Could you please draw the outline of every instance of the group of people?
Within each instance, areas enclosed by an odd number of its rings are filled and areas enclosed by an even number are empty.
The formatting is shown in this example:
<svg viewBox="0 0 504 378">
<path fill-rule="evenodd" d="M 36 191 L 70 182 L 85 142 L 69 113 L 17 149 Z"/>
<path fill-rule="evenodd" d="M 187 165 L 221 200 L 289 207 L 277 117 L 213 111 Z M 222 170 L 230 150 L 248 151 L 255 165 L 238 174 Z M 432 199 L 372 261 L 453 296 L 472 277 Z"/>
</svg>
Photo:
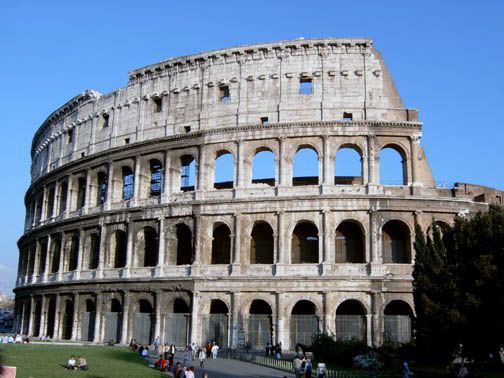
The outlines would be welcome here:
<svg viewBox="0 0 504 378">
<path fill-rule="evenodd" d="M 18 334 L 12 335 L 5 335 L 2 337 L 0 337 L 0 343 L 29 343 L 30 341 L 29 337 Z"/>
<path fill-rule="evenodd" d="M 71 355 L 71 356 L 67 362 L 66 367 L 69 370 L 88 370 L 89 368 L 87 364 L 87 362 L 84 356 L 79 356 L 77 360 L 76 361 L 75 355 Z"/>
<path fill-rule="evenodd" d="M 302 348 L 301 344 L 297 344 L 295 348 L 296 355 L 293 361 L 293 365 L 295 376 L 296 378 L 300 378 L 303 372 L 305 378 L 312 378 L 313 371 L 313 367 L 312 363 L 311 358 L 306 356 Z M 327 368 L 325 363 L 319 362 L 316 369 L 316 378 L 324 378 L 327 373 Z"/>
<path fill-rule="evenodd" d="M 280 342 L 274 345 L 267 342 L 265 349 L 265 356 L 268 357 L 272 357 L 276 359 L 281 359 L 282 357 L 282 343 Z"/>
</svg>

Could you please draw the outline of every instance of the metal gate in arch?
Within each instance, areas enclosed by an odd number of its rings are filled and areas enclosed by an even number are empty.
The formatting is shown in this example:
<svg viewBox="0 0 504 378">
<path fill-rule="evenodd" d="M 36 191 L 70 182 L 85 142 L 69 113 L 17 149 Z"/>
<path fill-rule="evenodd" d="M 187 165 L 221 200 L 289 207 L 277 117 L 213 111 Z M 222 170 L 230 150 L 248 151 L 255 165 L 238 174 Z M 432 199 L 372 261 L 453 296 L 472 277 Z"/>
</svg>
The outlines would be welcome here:
<svg viewBox="0 0 504 378">
<path fill-rule="evenodd" d="M 263 349 L 267 343 L 272 341 L 272 319 L 271 315 L 259 314 L 250 314 L 248 321 L 248 341 L 251 347 L 258 349 Z"/>
<path fill-rule="evenodd" d="M 306 345 L 312 345 L 312 337 L 319 332 L 319 323 L 317 315 L 291 315 L 290 322 L 290 343 L 292 347 L 298 343 Z"/>
<path fill-rule="evenodd" d="M 212 314 L 201 317 L 202 325 L 202 342 L 213 342 L 215 341 L 218 346 L 222 348 L 228 346 L 228 314 Z"/>
<path fill-rule="evenodd" d="M 190 313 L 170 313 L 165 315 L 164 320 L 164 342 L 169 344 L 173 343 L 177 346 L 185 346 L 189 344 L 189 337 Z"/>
</svg>

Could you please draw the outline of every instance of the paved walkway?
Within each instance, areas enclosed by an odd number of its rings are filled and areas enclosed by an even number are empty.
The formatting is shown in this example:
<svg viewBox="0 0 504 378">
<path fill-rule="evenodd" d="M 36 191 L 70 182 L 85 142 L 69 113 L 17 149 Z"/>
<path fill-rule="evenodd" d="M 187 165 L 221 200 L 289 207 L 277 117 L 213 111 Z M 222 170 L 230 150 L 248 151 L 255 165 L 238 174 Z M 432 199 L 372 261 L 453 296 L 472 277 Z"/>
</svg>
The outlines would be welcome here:
<svg viewBox="0 0 504 378">
<path fill-rule="evenodd" d="M 203 368 L 200 368 L 199 361 L 198 359 L 190 362 L 195 369 L 195 378 L 201 378 L 203 373 L 208 373 L 209 378 L 229 378 L 240 377 L 263 378 L 281 378 L 285 377 L 290 378 L 294 378 L 294 374 L 279 370 L 263 366 L 237 360 L 224 358 L 218 358 L 214 360 L 210 358 L 205 360 Z M 177 352 L 175 362 L 181 361 L 182 354 Z"/>
</svg>

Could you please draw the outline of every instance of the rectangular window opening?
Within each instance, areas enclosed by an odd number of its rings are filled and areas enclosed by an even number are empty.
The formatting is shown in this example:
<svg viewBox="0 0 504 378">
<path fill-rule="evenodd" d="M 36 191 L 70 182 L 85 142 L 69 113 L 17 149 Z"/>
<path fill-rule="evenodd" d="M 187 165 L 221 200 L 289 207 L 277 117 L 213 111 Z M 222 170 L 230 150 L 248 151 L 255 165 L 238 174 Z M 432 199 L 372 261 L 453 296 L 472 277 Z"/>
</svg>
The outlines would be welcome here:
<svg viewBox="0 0 504 378">
<path fill-rule="evenodd" d="M 103 113 L 102 116 L 102 128 L 107 128 L 109 125 L 109 115 L 107 113 Z"/>
<path fill-rule="evenodd" d="M 126 143 L 124 144 L 129 144 L 130 142 L 130 138 L 125 138 L 124 142 Z"/>
<path fill-rule="evenodd" d="M 301 78 L 300 81 L 299 90 L 299 94 L 304 95 L 311 95 L 313 92 L 313 82 L 311 78 Z"/>
<path fill-rule="evenodd" d="M 352 113 L 344 112 L 343 115 L 343 120 L 351 120 L 349 121 L 353 120 L 353 115 Z"/>
<path fill-rule="evenodd" d="M 153 98 L 154 104 L 154 112 L 158 113 L 161 112 L 162 112 L 162 97 L 155 97 L 157 98 Z"/>
<path fill-rule="evenodd" d="M 184 129 L 186 133 L 189 133 L 191 130 L 191 126 L 184 126 Z"/>
<path fill-rule="evenodd" d="M 81 152 L 81 158 L 85 157 L 85 152 Z"/>
<path fill-rule="evenodd" d="M 263 127 L 267 127 L 269 126 L 269 122 L 268 117 L 261 117 L 260 120 L 261 120 L 261 124 Z"/>
<path fill-rule="evenodd" d="M 73 142 L 73 130 L 69 130 L 68 133 L 68 138 L 67 143 L 70 144 Z"/>
<path fill-rule="evenodd" d="M 225 85 L 226 86 L 221 86 L 219 87 L 220 95 L 220 101 L 225 102 L 229 101 L 230 99 L 230 93 L 229 86 Z"/>
</svg>

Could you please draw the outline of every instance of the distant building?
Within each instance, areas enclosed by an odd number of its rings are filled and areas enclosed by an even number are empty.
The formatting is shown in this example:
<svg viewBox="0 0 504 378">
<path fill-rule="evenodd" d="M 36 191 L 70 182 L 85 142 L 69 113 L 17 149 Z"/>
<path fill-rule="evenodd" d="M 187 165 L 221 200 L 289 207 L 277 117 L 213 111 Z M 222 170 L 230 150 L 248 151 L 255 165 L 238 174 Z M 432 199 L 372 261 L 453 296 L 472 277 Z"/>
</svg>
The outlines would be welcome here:
<svg viewBox="0 0 504 378">
<path fill-rule="evenodd" d="M 340 39 L 327 38 L 276 42 L 231 48 L 167 60 L 130 72 L 127 85 L 105 96 L 89 89 L 54 111 L 36 132 L 32 143 L 32 181 L 25 198 L 27 213 L 24 233 L 19 242 L 20 257 L 16 293 L 16 331 L 35 336 L 48 335 L 54 339 L 128 342 L 132 337 L 145 344 L 159 334 L 164 341 L 182 345 L 215 340 L 222 347 L 240 347 L 246 339 L 254 348 L 281 341 L 286 349 L 298 343 L 311 344 L 311 336 L 320 330 L 333 331 L 339 340 L 360 339 L 371 345 L 411 340 L 414 313 L 412 290 L 413 243 L 415 223 L 427 231 L 433 219 L 440 224 L 451 224 L 457 215 L 470 215 L 502 201 L 501 191 L 468 184 L 437 188 L 420 141 L 423 129 L 416 110 L 405 108 L 382 57 L 368 38 Z M 380 158 L 387 151 L 396 155 L 399 181 L 391 184 L 381 179 Z M 350 177 L 341 173 L 338 162 L 342 153 L 352 153 L 360 171 Z M 311 157 L 316 176 L 297 176 L 300 154 Z M 257 176 L 254 170 L 260 159 L 270 165 L 270 176 Z M 222 173 L 221 161 L 231 161 L 232 170 Z"/>
</svg>

